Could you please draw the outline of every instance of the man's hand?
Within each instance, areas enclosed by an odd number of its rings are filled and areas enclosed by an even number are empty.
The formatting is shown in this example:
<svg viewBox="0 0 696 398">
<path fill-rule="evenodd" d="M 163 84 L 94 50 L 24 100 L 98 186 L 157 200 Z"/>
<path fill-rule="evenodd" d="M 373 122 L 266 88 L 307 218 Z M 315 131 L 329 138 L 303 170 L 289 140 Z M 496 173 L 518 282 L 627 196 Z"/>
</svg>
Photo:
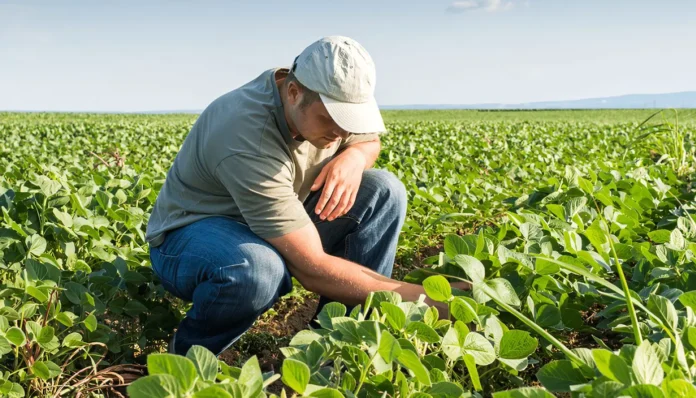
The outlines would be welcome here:
<svg viewBox="0 0 696 398">
<path fill-rule="evenodd" d="M 324 187 L 321 195 L 314 212 L 319 215 L 320 219 L 325 220 L 332 221 L 336 218 L 341 216 L 351 209 L 355 201 L 362 177 L 363 172 L 367 164 L 367 160 L 362 151 L 355 149 L 349 148 L 325 165 L 321 172 L 311 187 L 312 192 Z"/>
</svg>

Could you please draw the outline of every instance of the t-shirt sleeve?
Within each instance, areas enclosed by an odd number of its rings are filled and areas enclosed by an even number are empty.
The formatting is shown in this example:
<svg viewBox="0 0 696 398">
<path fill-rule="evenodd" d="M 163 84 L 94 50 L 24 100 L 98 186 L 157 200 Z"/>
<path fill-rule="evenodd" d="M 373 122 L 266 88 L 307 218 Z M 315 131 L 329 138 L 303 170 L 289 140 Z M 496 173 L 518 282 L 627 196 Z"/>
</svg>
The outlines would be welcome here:
<svg viewBox="0 0 696 398">
<path fill-rule="evenodd" d="M 311 222 L 310 218 L 301 202 L 294 192 L 292 178 L 289 164 L 274 158 L 242 153 L 229 156 L 221 161 L 215 170 L 215 175 L 228 190 L 245 221 L 253 232 L 264 239 L 279 237 L 299 229 Z"/>
<path fill-rule="evenodd" d="M 350 134 L 346 139 L 342 141 L 337 151 L 338 153 L 348 147 L 357 143 L 369 141 L 374 141 L 379 139 L 379 135 L 376 133 L 370 133 L 366 134 Z"/>
</svg>

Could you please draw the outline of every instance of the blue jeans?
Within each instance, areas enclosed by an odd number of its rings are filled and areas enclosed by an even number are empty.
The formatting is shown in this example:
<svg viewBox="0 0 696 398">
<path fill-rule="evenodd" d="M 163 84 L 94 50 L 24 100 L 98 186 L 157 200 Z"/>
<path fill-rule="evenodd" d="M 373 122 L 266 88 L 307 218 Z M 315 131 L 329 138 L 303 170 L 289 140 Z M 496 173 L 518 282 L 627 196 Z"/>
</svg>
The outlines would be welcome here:
<svg viewBox="0 0 696 398">
<path fill-rule="evenodd" d="M 273 305 L 279 297 L 292 291 L 291 276 L 283 258 L 275 248 L 251 231 L 248 226 L 226 217 L 214 216 L 168 232 L 161 246 L 149 248 L 153 269 L 168 292 L 194 304 L 179 325 L 174 338 L 174 352 L 184 355 L 192 345 L 202 345 L 218 355 L 231 345 L 250 328 L 256 319 Z M 407 202 L 404 185 L 392 174 L 378 169 L 365 170 L 354 205 L 346 214 L 330 222 L 321 220 L 313 212 L 322 190 L 311 193 L 304 204 L 318 231 L 325 252 L 365 266 L 387 277 L 391 277 L 399 234 L 404 222 Z M 321 296 L 317 314 L 330 299 Z"/>
</svg>

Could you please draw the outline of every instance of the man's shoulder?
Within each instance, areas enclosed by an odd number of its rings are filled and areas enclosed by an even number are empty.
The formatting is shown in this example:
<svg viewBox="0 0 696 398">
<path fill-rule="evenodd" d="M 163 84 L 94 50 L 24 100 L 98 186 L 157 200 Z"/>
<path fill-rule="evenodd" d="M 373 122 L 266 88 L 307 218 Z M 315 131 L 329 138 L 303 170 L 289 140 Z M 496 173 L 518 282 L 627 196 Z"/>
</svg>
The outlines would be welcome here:
<svg viewBox="0 0 696 398">
<path fill-rule="evenodd" d="M 195 127 L 198 134 L 204 134 L 203 143 L 208 153 L 218 160 L 236 153 L 242 152 L 255 154 L 259 156 L 267 155 L 274 156 L 283 145 L 282 136 L 277 130 L 274 113 L 276 109 L 273 73 L 276 69 L 266 70 L 253 80 L 217 98 L 201 113 Z"/>
</svg>

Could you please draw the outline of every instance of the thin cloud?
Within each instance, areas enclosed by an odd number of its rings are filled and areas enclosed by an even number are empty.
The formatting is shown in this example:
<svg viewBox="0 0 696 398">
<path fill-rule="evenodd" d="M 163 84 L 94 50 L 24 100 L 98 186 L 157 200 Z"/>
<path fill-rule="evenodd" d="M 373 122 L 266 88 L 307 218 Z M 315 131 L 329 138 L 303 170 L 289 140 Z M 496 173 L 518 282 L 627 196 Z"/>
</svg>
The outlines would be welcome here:
<svg viewBox="0 0 696 398">
<path fill-rule="evenodd" d="M 500 12 L 509 10 L 513 8 L 514 4 L 512 0 L 505 1 L 503 0 L 465 0 L 463 1 L 456 1 L 450 4 L 450 6 L 445 11 L 449 13 L 462 13 L 470 11 L 479 10 L 487 12 Z"/>
</svg>

